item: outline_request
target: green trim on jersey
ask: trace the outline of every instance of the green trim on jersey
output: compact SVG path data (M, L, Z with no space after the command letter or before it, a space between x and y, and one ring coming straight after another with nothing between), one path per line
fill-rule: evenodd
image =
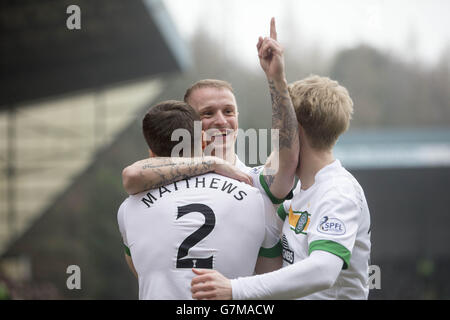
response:
M271 192L269 187L264 179L263 173L262 171L259 177L260 181L260 182L264 190L274 205L275 204L279 204L283 203L286 199L292 199L293 195L293 191L291 190L287 196L283 199L279 199L274 196Z
M125 253L129 256L131 257L131 253L129 248L124 244Z
M346 248L342 245L336 242L328 240L316 240L311 243L309 247L309 253L310 255L312 251L318 250L325 251L333 254L341 258L344 262L343 269L347 269L350 264L351 252Z
M282 221L286 221L285 220L288 215L289 214L285 211L284 206L282 203L278 208L277 211L278 216L279 216Z
M281 255L282 251L281 239L274 247L270 248L265 248L261 247L258 255L261 256L269 258L275 258Z

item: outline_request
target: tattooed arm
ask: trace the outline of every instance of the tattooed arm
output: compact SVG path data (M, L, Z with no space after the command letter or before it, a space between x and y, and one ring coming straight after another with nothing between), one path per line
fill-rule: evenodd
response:
M154 157L139 161L125 168L122 173L123 186L128 194L135 194L147 190L159 187L190 177L210 172L214 172L243 182L248 184L252 184L252 180L249 176L227 162L219 158L210 156L208 157L189 158L165 157Z
M293 187L295 172L297 167L299 154L299 144L298 125L295 113L289 93L287 82L285 76L283 50L277 41L277 37L274 18L272 18L270 29L270 38L260 38L257 47L261 66L266 74L268 80L272 103L272 129L278 130L278 136L273 137L278 140L272 142L274 149L266 163L263 174L264 179L272 194L279 199L283 199Z

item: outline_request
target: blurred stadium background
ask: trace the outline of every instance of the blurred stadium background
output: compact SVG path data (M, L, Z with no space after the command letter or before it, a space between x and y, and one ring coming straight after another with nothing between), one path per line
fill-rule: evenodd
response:
M201 22L188 37L168 7L176 5L175 0L108 0L38 1L2 1L0 13L1 38L0 151L0 299L137 299L137 282L126 267L116 218L117 208L126 196L121 184L122 167L147 156L146 145L141 135L140 121L147 108L154 103L166 99L182 99L185 89L192 83L203 78L217 78L230 81L233 85L240 110L240 128L271 128L269 96L263 73L230 53L232 37L216 38ZM295 9L292 1L286 1L282 15L278 17L280 40L285 47L288 80L292 81L314 73L331 77L348 88L355 104L355 113L351 128L338 142L336 155L361 183L368 199L372 222L372 263L381 268L381 289L372 289L369 299L450 299L450 244L449 228L450 201L447 195L450 185L450 46L447 38L445 47L431 63L407 54L407 58L384 49L361 42L332 52L325 52L305 40L295 27ZM81 8L81 30L68 30L66 8L74 3ZM67 267L74 264L81 267L81 290L67 290ZM223 10L209 12L220 15L225 29L234 23L224 17L223 12L236 9L230 2L223 1Z

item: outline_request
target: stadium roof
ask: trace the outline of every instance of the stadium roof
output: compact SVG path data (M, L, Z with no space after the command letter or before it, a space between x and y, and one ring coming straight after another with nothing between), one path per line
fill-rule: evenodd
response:
M178 35L172 22L161 0L81 0L65 1L43 0L38 1L16 0L14 1L2 1L0 13L0 23L2 30L2 39L0 43L0 50L2 57L0 64L2 71L0 78L0 110L9 109L18 104L81 90L103 88L109 85L125 81L143 78L156 74L182 70L190 63L189 55ZM81 12L81 30L69 30L65 22L71 14L65 13L69 5L78 5Z

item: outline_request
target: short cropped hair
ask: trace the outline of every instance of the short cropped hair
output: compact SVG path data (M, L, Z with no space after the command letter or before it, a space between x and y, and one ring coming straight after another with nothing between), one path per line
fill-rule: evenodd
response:
M353 102L347 90L337 82L325 77L321 77L316 75L312 75L302 80L291 83L288 87L289 91L296 114L297 120L303 128L312 147L318 150L323 150L332 148L335 144L339 136L348 129L353 112Z
M228 89L230 92L234 94L233 88L232 87L230 83L226 81L214 79L204 79L194 83L192 86L187 89L185 94L184 97L184 101L189 104L189 98L193 92L197 89L204 88Z
M194 144L194 121L200 121L200 116L194 109L185 102L173 100L168 100L157 104L151 107L143 118L142 125L144 137L149 147L155 155L163 157L170 157L173 147L179 143L178 141L171 141L173 131L180 128L185 129L189 132L191 139L192 153Z

